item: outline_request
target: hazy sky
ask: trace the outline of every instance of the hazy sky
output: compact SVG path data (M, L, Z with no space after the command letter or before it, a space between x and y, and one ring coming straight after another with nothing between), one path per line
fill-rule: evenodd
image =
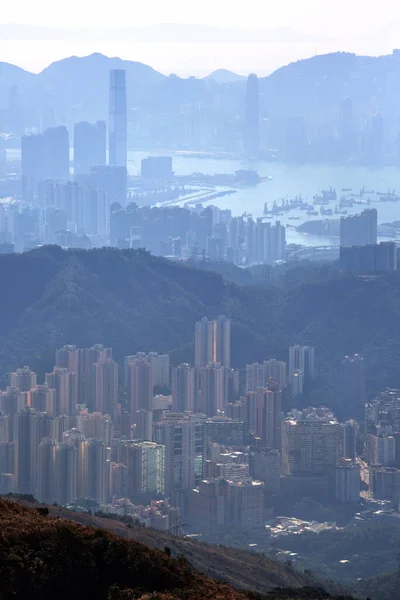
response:
M216 68L224 67L244 73L255 70L262 75L289 61L319 53L337 50L345 50L371 54L388 53L393 46L400 45L400 3L396 0L284 0L276 2L269 0L202 0L198 3L187 0L147 0L135 3L131 0L113 0L109 3L92 0L70 0L62 2L51 0L15 0L2 3L0 24L22 24L32 26L62 27L87 29L148 26L166 23L207 25L226 28L271 29L283 27L309 35L309 39L292 38L286 33L280 41L274 35L272 41L258 41L254 44L210 43L165 40L157 44L154 37L119 41L103 31L101 39L89 40L81 33L80 39L56 41L33 39L7 40L7 35L0 36L0 60L14 63L37 72L52 61L73 54L82 55L97 51L147 63L163 72L202 75Z

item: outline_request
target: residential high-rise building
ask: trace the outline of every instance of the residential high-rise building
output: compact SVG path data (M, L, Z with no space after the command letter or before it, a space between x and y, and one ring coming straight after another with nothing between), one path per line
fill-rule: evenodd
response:
M225 367L230 367L231 324L230 319L227 319L225 315L220 315L218 318L210 323L211 329L209 332L211 339L209 343L211 342L211 360L208 362L219 363Z
M122 463L112 463L111 468L111 497L122 498L128 498L128 469L126 465Z
M72 380L76 380L76 375L69 373L68 368L55 367L52 373L47 373L45 376L45 381L48 385L48 387L55 390L55 405L54 416L64 415L69 416L73 415L75 412L75 408L72 403L72 395L73 387Z
M301 371L304 375L305 382L306 382L314 378L315 370L315 348L308 346L304 346L296 345L289 348L289 380L291 381L294 373L297 371Z
M281 451L282 445L282 393L280 389L272 390L261 388L256 391L257 401L257 425L256 434L260 439L263 447Z
M182 413L186 411L194 412L195 406L195 369L188 364L182 364L172 369L172 408L173 412L180 412Z
M212 362L211 357L211 352L209 349L209 322L207 318L203 317L200 321L196 322L195 329L195 367L198 369L205 366Z
M153 386L169 387L170 383L170 359L168 354L159 354L156 352L150 352L148 355L148 359L152 366L153 382Z
M247 80L245 115L244 150L247 156L254 158L258 157L260 148L260 110L259 89L258 78L256 74L250 74Z
M14 423L17 413L21 412L28 402L28 394L20 391L19 388L7 387L6 391L0 391L0 410L9 417L9 441L14 442Z
M200 393L198 410L210 417L216 416L223 411L228 399L228 369L219 363L213 363L201 368L200 373Z
M153 412L143 409L139 409L136 414L136 426L135 439L142 441L152 441L153 419Z
M340 223L340 247L362 246L370 244L377 244L377 209L366 209L360 214L341 218Z
M69 179L69 135L65 126L47 128L42 134L26 136L21 137L21 171L22 191L24 200L28 201L32 201L36 198L38 183L46 179L63 180Z
M245 388L246 392L255 390L266 387L268 380L271 378L277 382L279 389L283 390L286 386L286 363L275 359L272 359L265 361L261 364L257 363L246 365L246 386Z
M360 499L361 482L360 475L360 466L354 463L350 463L350 464L337 467L336 470L336 499L342 503L358 503Z
M38 467L38 454L40 442L45 438L49 436L49 424L51 420L46 413L41 413L27 407L15 416L14 421L14 430L15 456L14 472L16 479L16 487L17 493L26 494L30 494L34 493L37 485Z
M369 465L378 466L391 467L395 465L396 457L396 440L394 436L385 434L381 435L367 434L366 443L366 459Z
M326 475L332 479L334 475L336 466L338 466L339 456L340 425L333 417L328 415L325 417L311 414L306 417L302 413L296 418L288 418L283 421L282 430L282 467L284 475Z
M231 321L224 315L220 315L215 321L208 321L206 317L202 318L195 326L195 365L198 369L213 363L219 363L223 366L230 367Z
M111 447L113 435L113 424L109 415L103 415L102 413L98 412L89 413L88 411L81 411L76 420L77 429L84 435L87 440L92 438L104 441L107 446Z
M10 420L9 415L5 415L4 413L0 412L0 443L3 442L9 442L9 424Z
M292 395L293 397L294 398L302 394L303 394L304 388L304 375L303 371L299 370L295 370L292 374L290 381Z
M286 228L277 220L274 226L269 222L265 222L262 218L258 218L255 227L254 236L255 234L254 262L265 264L272 264L278 261L285 259L286 239Z
M137 413L141 408L151 413L152 409L153 389L153 379L152 366L149 360L142 358L137 358L131 363L129 363L129 368L130 374L129 378L130 382L129 398L131 418L131 422L137 424Z
M109 502L106 473L106 447L103 441L96 439L89 439L84 443L85 453L85 469L86 492L85 496L94 500L102 504Z
M118 365L113 359L109 358L93 364L94 384L94 390L95 410L104 415L110 415L112 420L116 423L118 414Z
M0 473L14 473L15 465L15 460L14 453L15 446L13 442L0 442Z
M62 506L68 505L76 500L77 496L77 458L78 452L75 446L71 443L67 442L63 442L57 446L56 450L55 465L55 499L56 503Z
M74 129L74 174L89 174L93 165L106 165L106 123L103 121L97 121L96 123L80 122L75 124Z
M52 504L55 500L55 461L57 444L52 438L45 438L40 442L38 454L38 478L37 491L35 495L38 501L47 504Z
M340 364L340 375L341 395L347 406L360 407L365 401L365 365L363 357L360 355L356 354L352 356L346 356Z
M62 439L62 443L67 444L74 447L75 451L76 471L75 481L76 485L75 493L77 498L84 498L87 494L87 441L84 435L77 429L73 428L64 432Z
M268 495L274 495L279 494L280 490L281 460L281 453L277 450L271 450L268 448L257 448L251 447L249 454L249 458L250 474L253 479L263 481L265 488L265 493Z
M93 365L96 363L102 362L112 358L112 350L103 346L98 344L91 347L92 348L79 349L79 359L78 363L79 367L78 380L78 404L85 404L90 409L94 409L96 404L94 378L94 370Z
M30 407L36 410L41 412L45 412L52 417L57 416L56 390L50 387L48 382L44 383L46 384L36 385L28 394Z
M341 439L340 437L341 445L341 457L355 461L357 457L357 438L359 427L357 422L353 420L341 423Z
M228 481L228 509L230 517L229 521L235 526L241 529L256 528L263 527L265 523L265 498L264 485L262 482L249 479L246 481Z
M127 167L127 108L126 85L126 74L125 70L116 69L110 71L110 78L109 131L109 164L113 166Z
M25 392L29 391L36 386L37 382L37 377L35 373L27 366L18 369L13 373L9 373L9 384L11 388L17 389L21 392Z
M164 494L165 486L165 448L162 444L158 444L150 441L135 443L129 443L127 451L128 483L128 497L134 501L140 501L144 494L154 495L157 494Z
M394 242L382 242L378 244L344 246L340 247L339 263L340 269L356 274L369 275L389 271L397 271L397 244Z
M110 207L115 201L124 206L126 205L127 195L127 168L124 166L114 166L110 165L106 166L102 165L93 165L89 176L84 175L80 180L83 184L92 188L97 191L105 194L107 199L107 206Z
M80 350L76 346L70 345L66 345L55 351L55 366L61 368L66 368L70 374L74 374L75 376L70 382L71 387L70 391L71 395L71 401L73 406L78 404L78 381L80 374L80 363L79 359L80 355Z
M60 180L69 179L69 137L67 128L63 126L47 128L43 134L47 173L45 178Z
M165 413L159 422L153 424L153 440L157 443L165 446L165 493L169 494L174 490L189 490L194 488L203 477L206 452L206 439L203 422L194 415L189 416L176 413Z

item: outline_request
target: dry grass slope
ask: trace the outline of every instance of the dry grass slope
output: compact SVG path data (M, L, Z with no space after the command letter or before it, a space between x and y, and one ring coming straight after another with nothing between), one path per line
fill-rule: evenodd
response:
M256 592L240 591L229 585L211 578L195 570L185 557L172 558L162 551L148 546L134 539L127 539L105 530L102 525L111 525L105 520L94 518L91 526L73 521L69 518L71 513L51 507L48 511L40 507L32 508L21 502L0 498L0 600L23 600L29 595L30 600L51 600L63 598L107 600L226 600L307 600L324 600L332 597L322 590L307 588L290 588L272 591L264 596ZM141 527L136 533L141 532L146 543L155 546L155 532L144 532ZM124 526L113 521L113 529L120 534ZM246 571L246 563L238 559L236 566ZM213 558L217 560L220 549L215 548ZM85 515L74 515L82 521ZM133 530L126 530L134 536Z

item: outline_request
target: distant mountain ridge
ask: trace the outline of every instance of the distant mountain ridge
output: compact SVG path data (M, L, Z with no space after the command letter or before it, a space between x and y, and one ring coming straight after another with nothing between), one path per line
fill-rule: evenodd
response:
M162 74L144 64L105 56L98 53L83 57L71 57L55 62L38 74L33 74L6 63L0 63L0 101L6 106L10 86L14 83L18 86L23 104L39 112L50 106L67 121L106 119L108 112L108 89L109 71L113 68L125 68L127 73L128 105L130 109L139 109L155 114L175 114L180 112L182 105L197 103L209 104L215 91L209 86L211 80L218 86L219 106L227 106L232 119L243 111L245 77L222 69L216 71L203 79L192 77L186 79ZM269 76L260 79L260 91L270 119L296 118L302 116L311 124L318 124L321 106L330 119L338 113L341 99L348 96L353 100L354 116L364 116L370 114L372 98L379 98L379 109L392 124L397 124L399 116L400 96L400 58L398 54L374 57L338 52L301 60L280 68Z
M233 72L226 69L218 69L203 79L212 80L219 84L223 84L233 82L245 81L246 77Z
M296 343L315 346L318 377L315 383L315 395L307 398L307 402L326 403L339 415L360 417L364 406L348 407L339 393L339 364L345 355L361 353L366 361L367 387L371 394L390 386L400 387L398 360L400 353L400 273L389 273L371 280L341 273L334 266L298 265L283 272L276 285L263 284L257 280L236 284L234 272L227 279L215 272L180 264L153 256L143 251L108 249L64 251L55 246L46 246L21 255L0 255L0 281L14 282L0 298L0 376L4 385L8 372L27 364L42 375L54 366L54 350L67 343L87 348L97 342L113 347L115 358L122 364L124 356L140 351L170 352L172 364L194 361L194 323L204 316L213 318L222 313L232 318L232 366L243 369L245 365L275 357L280 360L287 360L289 345Z

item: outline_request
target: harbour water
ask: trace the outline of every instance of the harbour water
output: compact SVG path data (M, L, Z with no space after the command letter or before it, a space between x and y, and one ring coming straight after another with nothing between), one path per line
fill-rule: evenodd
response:
M205 174L232 173L240 169L253 168L262 176L272 176L271 181L240 189L235 194L212 200L212 204L222 209L230 209L235 217L245 213L250 214L255 218L263 216L265 201L271 208L275 200L280 203L282 198L291 199L301 194L305 202L313 205L313 197L331 186L337 190L338 200L330 203L329 208L334 209L342 193L341 189L352 189L353 193L358 194L361 188L383 192L394 189L400 192L400 167L389 167L375 168L360 166L346 166L323 164L292 164L273 162L245 162L238 160L206 158L184 157L180 155L173 155L173 168L177 176L200 172ZM339 240L317 236L304 235L296 231L293 227L305 221L327 218L338 219L340 215L324 216L310 216L300 209L295 209L275 218L286 225L292 225L287 231L287 242L311 245L330 245L337 244ZM355 204L352 208L346 208L349 214L355 214L366 208L376 208L378 212L378 224L400 220L400 201L375 203L365 206ZM143 157L150 156L148 152L130 152L129 157L129 169L132 175L138 175L140 171L140 162ZM364 201L369 197L373 200L379 199L375 195L365 194ZM296 221L290 217L300 217Z

